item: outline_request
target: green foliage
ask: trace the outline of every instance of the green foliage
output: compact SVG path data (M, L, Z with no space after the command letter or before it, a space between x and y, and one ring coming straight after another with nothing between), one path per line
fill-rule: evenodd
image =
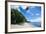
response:
M22 24L27 21L26 19L21 12L20 12L16 9L11 9L11 24Z

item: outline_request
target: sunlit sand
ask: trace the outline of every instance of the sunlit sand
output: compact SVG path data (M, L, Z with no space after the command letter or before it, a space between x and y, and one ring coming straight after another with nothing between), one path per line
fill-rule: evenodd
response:
M19 25L15 24L17 25L13 24L12 23L11 28L14 28L12 29L17 28L32 28L32 24L28 23L23 23L25 24Z

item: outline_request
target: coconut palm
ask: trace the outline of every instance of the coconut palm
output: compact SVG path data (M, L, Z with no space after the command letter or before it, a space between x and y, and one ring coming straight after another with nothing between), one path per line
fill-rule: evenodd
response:
M22 13L21 13L16 9L11 9L11 24L22 24L26 22L27 21L25 17L24 17Z

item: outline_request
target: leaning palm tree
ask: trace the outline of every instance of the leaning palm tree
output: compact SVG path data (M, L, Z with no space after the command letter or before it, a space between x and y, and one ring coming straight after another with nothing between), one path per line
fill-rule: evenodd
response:
M11 9L11 24L22 24L26 22L27 21L23 14L16 9Z

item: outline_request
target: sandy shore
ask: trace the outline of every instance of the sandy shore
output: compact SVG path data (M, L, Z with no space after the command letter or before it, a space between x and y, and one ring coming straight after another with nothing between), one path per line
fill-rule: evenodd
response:
M17 28L32 28L32 25L29 23L25 23L21 25L16 25L18 24L14 25L12 23L11 27L12 29Z

